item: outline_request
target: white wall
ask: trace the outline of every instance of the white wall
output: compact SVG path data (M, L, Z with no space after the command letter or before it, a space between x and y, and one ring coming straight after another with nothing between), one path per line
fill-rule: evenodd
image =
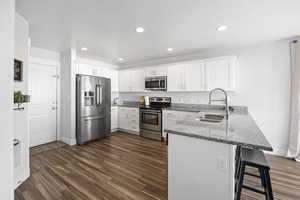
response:
M21 105L25 109L21 111L15 110L14 113L14 137L20 141L20 144L14 147L14 177L15 187L21 184L24 180L28 178L30 173L29 166L29 132L28 109L28 105L29 104L25 103ZM27 21L18 14L16 12L15 19L15 58L23 62L23 79L21 82L17 81L14 82L14 91L20 91L24 94L28 94L28 69L29 47L29 25ZM17 103L13 106L17 108Z
M13 69L14 47L14 26L15 4L15 0L1 0L0 7L0 25L1 29L0 34L0 64L1 68L0 79L0 108L1 112L0 119L1 128L0 141L0 156L2 160L0 167L0 189L1 199L6 200L14 200L13 187L13 121Z
M266 44L259 45L241 49L209 51L191 55L171 58L168 60L171 62L194 59L199 59L218 56L231 55L233 54L238 56L238 65L236 73L237 78L236 83L236 92L230 94L230 105L241 105L248 106L250 114L254 117L254 119L274 148L276 154L285 154L287 149L289 116L290 90L290 58L289 41L285 40ZM154 93L120 93L120 99L137 101L141 95L158 96L171 96L173 102L180 103L199 103L204 104L208 102L208 93L173 93L158 92ZM152 62L142 63L139 66L147 65L151 65L169 62L165 59L161 60L153 60ZM137 64L131 67L138 66Z
M55 62L60 63L60 53L58 52L52 51L45 49L43 49L35 47L31 47L30 52L30 56L36 58L44 59L50 61L48 60Z

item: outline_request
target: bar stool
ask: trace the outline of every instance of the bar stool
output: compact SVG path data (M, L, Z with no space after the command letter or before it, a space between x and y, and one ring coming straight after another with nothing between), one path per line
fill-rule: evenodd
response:
M240 150L240 155L239 159L237 159L238 164L236 165L238 166L236 174L235 196L235 200L240 200L241 192L242 188L247 189L251 191L265 195L266 199L267 200L273 200L273 195L270 177L270 173L269 175L270 168L266 160L264 153L261 151L242 147ZM264 189L264 191L259 190L255 188L253 188L243 184L244 178L245 174L246 175L258 178L261 180L261 184ZM245 171L245 168L249 166L258 169L259 173L259 175L253 174Z

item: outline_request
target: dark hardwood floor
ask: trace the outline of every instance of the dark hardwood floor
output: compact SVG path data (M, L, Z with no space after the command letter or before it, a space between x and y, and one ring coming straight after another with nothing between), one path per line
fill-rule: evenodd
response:
M19 187L15 192L15 199L18 200L24 199L29 200L101 200L120 199L124 200L161 199L167 199L167 185L166 164L167 156L165 143L149 140L138 136L122 133L114 133L112 136L100 141L92 142L82 146L69 146L59 142L47 144L37 147L31 149L31 177ZM267 156L272 168L271 175L275 197L275 199L285 200L300 199L300 165L293 161L283 158L272 156ZM261 195L257 195L247 191L243 191L243 200L265 199ZM258 180L247 178L247 184L258 187Z

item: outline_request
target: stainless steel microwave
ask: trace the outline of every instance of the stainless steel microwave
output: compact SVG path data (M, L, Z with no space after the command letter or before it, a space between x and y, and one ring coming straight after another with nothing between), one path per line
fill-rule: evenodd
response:
M158 76L154 77L146 77L145 80L145 89L148 90L149 90L166 91L167 89L167 76Z

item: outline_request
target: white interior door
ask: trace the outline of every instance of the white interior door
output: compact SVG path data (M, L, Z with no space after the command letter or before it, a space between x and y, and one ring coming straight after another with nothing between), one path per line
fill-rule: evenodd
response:
M30 147L35 146L51 142L56 141L57 137L57 67L53 66L49 66L40 64L29 64L29 93L31 97L31 102L29 105L29 111L30 133Z

